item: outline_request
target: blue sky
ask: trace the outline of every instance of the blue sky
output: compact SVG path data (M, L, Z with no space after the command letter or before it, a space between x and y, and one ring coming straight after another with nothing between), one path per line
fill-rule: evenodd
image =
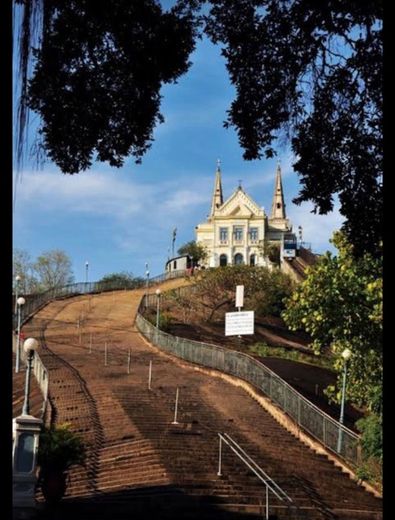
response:
M152 276L162 273L171 248L173 228L177 228L175 249L195 238L194 227L206 219L210 206L217 160L221 160L224 197L231 196L241 178L243 188L261 206L270 212L277 159L244 162L235 129L223 129L223 122L234 95L219 49L205 39L200 42L191 58L193 65L177 84L163 87L162 112L166 122L155 129L153 145L139 166L129 159L121 169L110 168L107 164L97 163L88 171L72 176L63 174L53 163L47 162L41 171L26 164L18 182L14 175L15 205L13 215L13 246L28 251L34 260L41 253L55 248L64 250L71 258L76 281L85 281L85 262L89 261L89 280L97 280L108 273L130 271L137 276L144 276L146 262ZM321 253L334 248L328 242L334 230L340 227L343 220L337 210L325 216L311 214L312 205L307 203L297 207L291 201L299 192L298 179L291 166L293 158L288 148L279 148L287 215L296 230L300 224L303 228L303 240L311 243L314 251Z

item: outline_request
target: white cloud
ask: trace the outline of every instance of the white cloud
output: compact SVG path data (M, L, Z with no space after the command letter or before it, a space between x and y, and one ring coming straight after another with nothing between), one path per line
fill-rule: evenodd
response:
M149 186L132 182L127 182L113 174L109 174L98 171L92 171L77 175L63 175L58 172L42 171L29 171L24 173L22 183L17 186L17 193L16 212L21 211L27 205L33 208L36 204L44 211L50 212L56 209L71 212L93 213L102 215L109 214L121 216L139 213L142 209L146 198L151 196L156 186Z
M298 225L302 226L303 241L311 244L314 252L322 253L328 250L334 251L336 249L328 242L334 231L340 229L344 221L344 217L340 213L338 200L334 205L334 210L326 215L322 215L311 213L313 209L313 203L303 203L299 206L294 205L286 212L293 225L294 232L298 233Z

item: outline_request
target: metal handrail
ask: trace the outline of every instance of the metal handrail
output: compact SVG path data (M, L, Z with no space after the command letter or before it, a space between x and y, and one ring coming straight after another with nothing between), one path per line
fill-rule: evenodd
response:
M219 438L223 440L231 449L249 468L272 492L279 500L283 501L285 500L291 503L293 503L292 499L288 495L255 461L242 449L238 443L227 434L225 432L224 434L218 433Z
M188 339L187 341L193 344L214 347L224 352L234 352L253 361L255 363L261 365L265 372L269 373L272 378L277 380L291 391L296 394L299 399L305 402L308 406L316 411L337 427L339 427L357 440L360 439L360 436L322 410L316 405L310 401L296 390L286 381L279 376L259 360L247 354L229 349L218 345ZM163 335L169 336L176 340L185 340L185 338L170 335L170 334L163 331L158 331ZM156 327L143 317L140 312L141 318L156 329ZM145 296L151 297L154 296L150 294Z
M146 280L140 278L137 282L133 281L129 283L119 283L119 281L109 282L95 281L97 282L78 282L59 287L51 288L43 292L30 295L25 295L26 302L20 310L21 314L21 325L25 322L40 309L48 303L53 300L75 296L79 294L87 294L105 292L113 290L117 290L132 289L148 287L161 282L171 279L179 278L185 276L186 270L180 270L160 274ZM17 316L13 314L13 328L15 331L17 324Z
M357 465L361 457L360 446L360 436L328 415L298 392L290 385L255 358L246 354L219 346L173 336L158 329L144 318L141 313L144 306L142 299L136 318L136 324L138 328L148 339L161 348L185 360L228 373L245 380L261 390L289 416L295 423L299 427L314 437L325 447L352 465ZM343 444L340 454L337 448L337 441L340 430L342 434Z
M27 321L39 310L51 301L61 298L73 296L80 294L86 294L131 288L141 288L147 285L146 280L141 280L137 283L123 284L116 282L79 282L56 288L52 288L44 292L26 297L26 303L21 309L21 325ZM44 419L49 404L50 407L49 394L49 371L45 366L37 351L34 356L33 367L33 373L43 395L43 404L41 410L41 418ZM168 273L164 273L152 278L148 280L148 286L169 279L181 277L185 275L185 269ZM14 319L13 328L16 328L16 317L14 314ZM23 349L21 349L21 359L25 357ZM13 335L13 342L12 349L16 349Z
M219 450L219 463L218 476L222 476L222 441L229 446L229 447L237 456L255 475L266 487L265 518L267 520L269 519L269 490L284 504L289 513L296 513L298 519L306 518L306 516L283 489L241 448L239 444L226 433L218 433L220 441Z

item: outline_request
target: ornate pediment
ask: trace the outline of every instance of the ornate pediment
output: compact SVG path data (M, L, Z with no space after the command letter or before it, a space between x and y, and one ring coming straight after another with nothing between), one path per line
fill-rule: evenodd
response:
M242 189L238 189L227 199L221 207L217 209L216 214L217 216L228 217L226 216L238 217L242 217L263 216L265 211L255 203L250 196L245 193Z

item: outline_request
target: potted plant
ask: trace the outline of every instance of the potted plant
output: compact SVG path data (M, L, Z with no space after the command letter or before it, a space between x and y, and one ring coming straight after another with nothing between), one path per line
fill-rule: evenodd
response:
M44 497L47 503L53 504L60 501L64 494L67 486L67 472L72 465L77 464L83 464L86 456L85 446L81 437L70 429L70 424L67 423L59 425L51 425L49 428L44 426L40 435L37 460L39 468L39 476L38 481Z

